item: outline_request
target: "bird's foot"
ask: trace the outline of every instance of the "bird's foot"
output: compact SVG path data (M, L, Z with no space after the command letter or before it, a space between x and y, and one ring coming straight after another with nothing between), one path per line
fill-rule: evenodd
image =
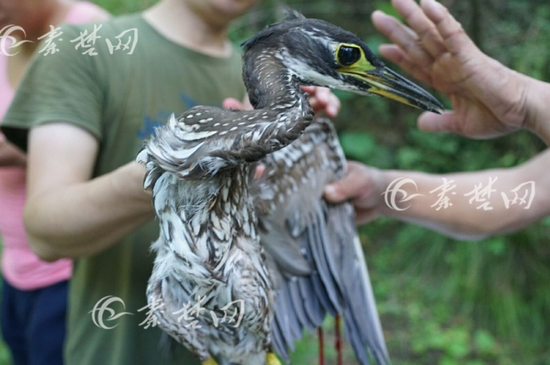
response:
M202 363L202 365L218 365L216 361L211 357L209 359Z
M281 363L277 357L274 353L269 352L266 356L266 365L281 365Z

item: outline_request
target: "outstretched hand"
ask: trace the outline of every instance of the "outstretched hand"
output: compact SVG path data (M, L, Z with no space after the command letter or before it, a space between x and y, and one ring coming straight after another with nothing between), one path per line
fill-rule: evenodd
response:
M398 64L416 78L430 85L450 98L454 110L439 115L424 112L419 118L418 123L420 129L432 132L451 132L474 138L489 138L505 134L526 127L527 116L525 96L528 78L509 69L481 52L467 35L461 25L452 16L445 7L434 0L421 0L419 5L413 0L393 0L392 4L405 20L406 24L379 11L373 12L372 19L375 27L395 44L380 46L380 53L386 58Z

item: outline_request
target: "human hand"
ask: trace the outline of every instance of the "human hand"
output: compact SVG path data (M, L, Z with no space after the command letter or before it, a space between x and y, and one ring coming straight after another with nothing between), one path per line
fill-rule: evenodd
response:
M326 114L327 116L332 118L337 116L341 106L340 100L331 92L329 88L313 86L304 86L302 89L309 94L309 102L313 109L317 113L322 112ZM228 98L223 101L222 106L224 109L249 110L253 108L247 98L242 102L234 98Z
M13 166L26 166L26 155L14 145L7 141L4 135L0 132L0 167Z
M224 109L245 110L252 110L253 108L247 96L243 101L240 101L234 98L227 98L223 100L222 104L222 108Z
M430 85L450 98L454 110L442 114L424 113L418 118L418 125L420 129L431 132L451 132L474 138L489 138L505 134L523 128L532 128L527 124L526 95L528 78L509 69L481 52L467 35L460 24L453 18L445 7L433 0L421 0L419 5L412 0L392 0L393 6L403 17L408 25L403 24L396 19L376 10L372 16L373 23L378 30L389 38L394 44L380 46L380 53L389 60L398 64L416 78Z
M316 114L317 113L321 112L325 114L329 117L333 118L337 116L340 109L341 105L340 101L336 95L332 93L330 89L325 87L311 86L305 86L301 88L309 95L309 102Z
M379 170L353 161L348 161L345 175L342 179L325 187L324 196L327 201L336 203L349 200L353 203L356 214L356 219L358 223L365 223L374 219L380 214L379 209L383 203L382 195L385 189L383 172Z

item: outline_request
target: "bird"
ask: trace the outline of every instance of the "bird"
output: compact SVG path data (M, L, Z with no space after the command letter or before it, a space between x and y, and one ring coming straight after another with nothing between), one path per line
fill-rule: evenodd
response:
M390 69L355 35L323 20L307 18L292 10L284 20L266 27L243 44L243 78L253 110L225 110L210 106L195 106L178 117L172 115L164 126L159 127L138 154L137 161L145 165L144 188L152 190L152 201L160 226L159 238L150 246L156 255L146 294L160 328L190 350L204 364L279 365L279 356L286 361L303 331L318 329L327 314L343 317L347 336L361 365L390 363L361 246L355 228L353 208L350 203L332 204L322 200L323 187L343 177L346 161L332 121L315 116L302 85L317 85L364 95L377 95L428 111L441 113L444 107L425 90Z

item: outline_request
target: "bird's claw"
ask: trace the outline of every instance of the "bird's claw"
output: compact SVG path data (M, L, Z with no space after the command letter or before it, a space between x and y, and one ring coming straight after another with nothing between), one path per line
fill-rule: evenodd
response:
M271 353L267 353L266 358L266 365L281 365L281 363L275 354L270 352Z
M202 365L218 365L216 361L211 357L209 359L202 363Z

